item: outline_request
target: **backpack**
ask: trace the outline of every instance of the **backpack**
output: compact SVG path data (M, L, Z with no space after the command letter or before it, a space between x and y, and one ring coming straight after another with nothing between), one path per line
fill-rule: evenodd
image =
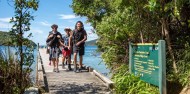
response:
M57 46L58 47L60 45L59 40L56 36L59 35L61 36L61 40L62 40L62 36L58 31L54 36L54 37L46 40L46 44L51 47L53 46ZM51 31L50 31L48 36L49 36L54 33Z

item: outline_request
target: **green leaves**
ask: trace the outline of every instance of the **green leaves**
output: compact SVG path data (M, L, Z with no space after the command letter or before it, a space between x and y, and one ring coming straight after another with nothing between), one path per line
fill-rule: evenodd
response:
M19 82L21 79L24 83L23 84L24 87L26 87L30 86L30 79L28 75L31 71L26 71L31 69L29 67L27 70L25 69L21 72L23 73L21 78L19 77L20 73L20 67L18 61L19 61L17 56L15 55L14 54L15 51L12 48L12 47L7 46L0 49L1 54L0 52L0 88L1 86L0 91L0 93L5 94L18 94L20 93L22 89L20 88L19 88L18 84L20 84Z
M13 25L10 31L11 35L11 41L14 46L16 46L16 49L15 56L16 54L18 58L16 63L15 61L15 63L19 66L16 66L16 68L18 71L18 75L16 80L16 84L18 84L18 88L19 88L18 92L21 93L23 93L25 89L25 88L29 86L30 80L26 79L28 80L24 79L29 77L28 74L30 74L31 70L30 68L32 64L34 61L33 50L34 48L31 41L30 41L26 38L23 37L24 33L30 30L30 25L32 24L29 22L35 18L31 15L32 11L36 11L38 9L38 5L39 1L37 0L15 0L14 5L15 12L15 16L13 17L12 18L10 22L14 24ZM29 37L32 35L30 34L27 36ZM19 81L18 79L19 77Z
M36 11L37 11L38 7L38 5L39 1L37 0L31 0L27 2L27 6L30 8L31 8Z
M135 81L139 87L133 87L133 80L128 80L130 77L128 76L126 77L119 75L121 73L116 72L116 69L123 64L128 64L128 56L129 52L128 47L128 42L132 42L137 43L142 42L149 42L154 43L161 39L167 39L163 26L164 24L167 29L169 33L168 33L171 39L172 49L174 49L174 55L179 66L180 76L177 75L172 71L172 62L171 58L167 53L167 78L183 85L189 81L188 79L189 75L185 75L189 73L189 64L184 62L189 62L189 51L186 45L190 44L190 15L190 10L189 6L190 6L189 0L129 0L112 0L110 1L106 0L100 1L102 0L73 0L72 8L76 14L82 16L86 16L91 24L96 30L99 37L99 40L97 44L99 48L103 51L102 57L107 66L109 67L115 76L116 84L118 84L119 89L117 93L121 93L120 91L123 91L127 89L130 91L121 92L123 93L134 93L138 94L136 90L139 90L138 93L150 93L142 90L146 89L151 91L152 87L149 85L142 82ZM179 76L184 77L179 80ZM164 19L166 23L163 23L163 19ZM126 84L130 84L127 87Z
M112 78L115 83L115 93L118 94L159 94L158 89L158 88L142 81L141 81L139 77L129 73L128 70L128 66L126 65L122 65L118 68L117 68L116 72L118 73L116 74L114 74L113 78Z
M105 0L101 1L103 0L73 0L73 2L71 6L73 9L73 11L77 14L75 15L83 16L87 16L88 20L88 22L91 22L91 25L95 28L96 28L96 24L101 21L101 18L106 15L107 15L106 12L107 11L109 10L109 7L108 7L110 3L108 2L110 1Z
M149 4L144 6L147 7L148 7L150 11L154 11L156 7L157 1L158 0L149 0L148 3Z

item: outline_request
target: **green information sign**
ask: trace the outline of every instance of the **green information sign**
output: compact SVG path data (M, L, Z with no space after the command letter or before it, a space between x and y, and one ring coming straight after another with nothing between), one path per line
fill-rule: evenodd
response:
M141 43L133 44L135 43L130 43L130 48L129 46L130 51L129 55L130 59L130 67L129 65L130 72L135 74L136 75L140 75L140 79L145 81L146 82L154 85L159 86L160 90L160 94L166 94L161 92L166 92L166 88L164 90L163 87L166 87L165 77L166 73L165 75L165 41L161 40L157 43Z

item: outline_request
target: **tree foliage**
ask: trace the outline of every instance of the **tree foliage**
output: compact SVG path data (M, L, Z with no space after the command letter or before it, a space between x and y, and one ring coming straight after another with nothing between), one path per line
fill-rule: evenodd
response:
M31 15L34 10L35 12L38 8L38 0L14 0L14 4L15 14L10 21L10 23L13 23L13 25L9 33L11 35L11 39L9 44L7 45L14 45L16 50L15 54L18 58L15 59L17 60L12 62L15 63L16 66L12 66L12 63L9 62L5 60L3 56L1 62L1 66L2 65L4 64L8 66L4 66L2 70L0 70L4 74L2 78L3 78L2 82L0 84L2 84L6 87L2 88L1 94L2 93L8 93L23 94L25 89L30 86L30 81L26 80L27 79L27 75L29 75L32 70L30 67L34 61L33 51L35 46L31 45L31 41L27 41L29 40L23 36L25 32L29 31L31 23L29 22L32 20L34 20L34 16ZM7 91L9 86L7 86L6 81L13 81L9 83L11 83L13 87L10 87L10 91ZM16 72L12 74L14 75L8 75L7 77L11 77L10 78L6 78L6 74L5 72L6 72L10 73L14 71ZM10 68L8 65L15 68L10 69ZM32 34L29 34L28 37L31 37ZM7 58L10 59L12 58ZM14 77L16 78L13 78Z
M103 53L102 55L103 59L108 66L112 71L113 74L117 75L116 69L123 64L128 64L128 56L129 52L128 46L128 42L141 43L149 42L150 43L157 42L161 39L165 40L167 45L167 77L167 81L178 83L183 86L188 85L189 83L189 70L188 65L189 66L187 59L190 53L189 51L190 29L190 5L189 0L102 0L74 0L71 6L76 14L76 15L85 16L88 18L88 22L95 28L97 33L99 37L98 46Z
M30 68L27 67L22 70L22 78L20 78L19 76L21 72L19 64L18 56L14 55L15 54L13 50L14 49L10 49L12 48L8 46L4 47L1 46L0 53L0 93L3 94L18 94L26 88L30 86L31 86L31 82L30 73L31 72ZM22 84L23 82L22 87L23 88L22 90L19 86L19 81L17 80L21 80L22 79Z

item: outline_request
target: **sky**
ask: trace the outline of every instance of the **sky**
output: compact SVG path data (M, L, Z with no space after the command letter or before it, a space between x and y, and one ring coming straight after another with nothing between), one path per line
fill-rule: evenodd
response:
M33 11L32 14L34 17L34 21L31 21L31 27L30 25L31 30L26 33L25 36L25 37L30 33L32 33L33 37L29 38L32 40L36 43L39 43L40 45L44 45L47 43L45 42L48 35L51 30L51 25L53 24L57 24L58 26L58 31L63 34L65 34L64 28L68 27L72 29L74 29L74 27L77 21L81 20L84 24L84 27L87 32L87 41L95 39L99 38L98 37L98 36L90 30L94 29L89 25L91 24L86 22L87 18L86 17L82 17L76 16L73 12L72 8L69 6L72 4L72 0L39 0L39 7L37 11ZM8 1L13 1L11 0L0 0L0 31L5 31L7 32L11 30L12 25L13 24L9 23L10 18L14 17L14 11L13 2L9 2L8 4Z

